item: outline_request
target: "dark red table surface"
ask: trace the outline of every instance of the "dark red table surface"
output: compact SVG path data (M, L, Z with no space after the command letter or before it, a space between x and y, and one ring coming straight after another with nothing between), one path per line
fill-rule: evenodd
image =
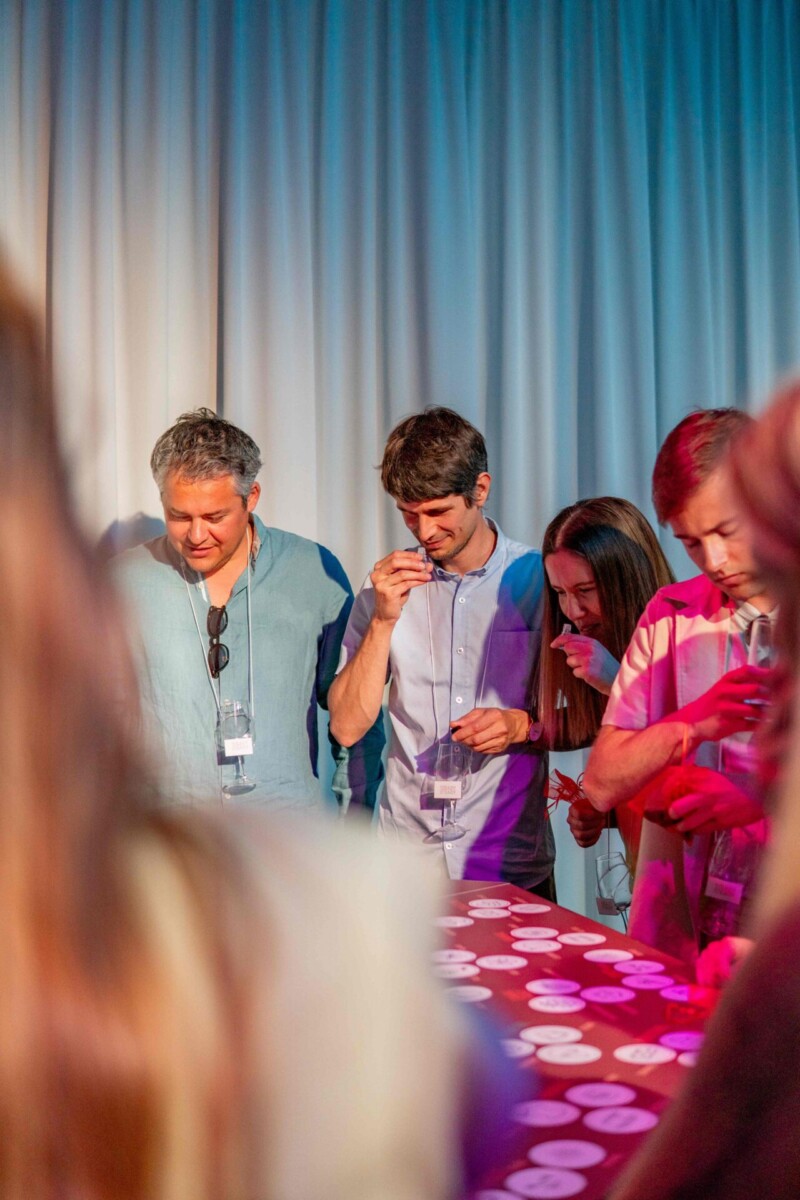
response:
M657 1121L692 1067L714 994L693 986L691 974L681 963L581 915L546 902L512 885L462 881L452 883L448 913L440 918L441 948L437 953L437 970L461 1002L487 1008L507 1032L506 1050L531 1077L531 1100L517 1106L508 1162L490 1176L475 1196L483 1200L509 1200L521 1196L548 1200L575 1195L587 1200L603 1197L623 1165Z

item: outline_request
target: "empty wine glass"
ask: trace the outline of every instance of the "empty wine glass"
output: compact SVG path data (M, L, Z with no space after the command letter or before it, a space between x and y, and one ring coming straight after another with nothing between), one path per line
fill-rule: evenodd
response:
M257 783L246 775L243 760L244 754L251 754L253 745L250 716L246 706L239 701L223 700L220 705L219 723L224 755L235 758L235 779L222 785L222 791L227 796L241 795L253 790Z
M775 665L776 650L774 640L772 624L767 616L760 616L753 621L750 627L750 635L748 649L748 664L760 667L771 668Z
M596 856L597 895L596 899L598 912L603 915L620 915L626 928L627 928L627 913L632 899L630 870L623 854L619 850Z
M763 615L755 619L750 626L748 648L748 665L770 669L774 667L776 662L776 649L772 624L767 616ZM746 702L756 708L763 709L769 706L769 699L751 699Z
M425 840L432 842L444 842L458 839L464 836L468 830L457 821L457 805L463 794L466 784L469 760L469 749L460 743L449 740L443 742L438 746L432 781L433 799L442 801L442 819L440 827L429 834Z

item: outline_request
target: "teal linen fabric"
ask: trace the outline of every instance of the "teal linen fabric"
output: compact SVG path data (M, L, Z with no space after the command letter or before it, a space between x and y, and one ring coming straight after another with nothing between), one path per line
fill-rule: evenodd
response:
M329 551L309 540L264 525L254 517L260 541L252 566L251 586L255 735L254 755L245 758L247 774L257 781L257 788L234 802L280 809L322 807L324 803L318 777L318 705L326 708L328 688L335 674L341 641L352 603L352 593L341 565ZM157 538L112 560L112 570L128 605L137 660L145 734L159 755L163 794L171 802L191 804L222 801L221 786L234 778L235 761L218 757L215 734L217 709L206 664L206 617L208 604L193 572L184 573L165 537ZM332 790L341 809L353 803L373 807L382 772L383 733L381 721L349 752L330 738L335 765ZM227 605L229 620L222 639L230 650L230 661L215 683L219 698L248 701L247 582L243 571ZM193 600L202 638L192 614Z

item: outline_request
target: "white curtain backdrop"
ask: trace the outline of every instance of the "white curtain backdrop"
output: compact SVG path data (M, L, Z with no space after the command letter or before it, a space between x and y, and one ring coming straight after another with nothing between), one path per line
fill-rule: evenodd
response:
M44 314L60 384L61 413L82 512L96 533L139 512L158 516L158 499L146 465L154 440L181 411L204 403L251 431L264 452L262 516L268 521L322 541L339 554L356 587L374 560L404 538L374 470L391 424L432 401L457 408L486 431L495 480L491 511L509 535L536 544L554 511L581 495L624 494L649 513L649 475L659 441L694 405L758 406L776 378L800 364L800 4L795 0L47 0L0 0L0 242Z

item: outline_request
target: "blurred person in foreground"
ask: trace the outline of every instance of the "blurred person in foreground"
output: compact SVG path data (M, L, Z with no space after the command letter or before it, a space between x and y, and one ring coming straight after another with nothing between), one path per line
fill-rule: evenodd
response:
M768 672L747 662L754 623L776 621L776 602L756 563L750 531L741 514L724 465L732 445L753 421L746 413L730 408L693 411L670 432L660 449L653 472L653 501L660 522L668 524L701 574L660 590L647 606L622 660L585 773L584 790L602 813L650 788L650 819L643 824L629 929L632 936L692 964L705 944L737 933L743 910L750 899L766 828L759 791L732 785L731 779L755 778L756 756L751 736L758 725L769 693Z
M431 881L358 830L270 824L265 837L258 814L149 807L154 775L120 708L117 680L135 681L116 601L76 524L59 449L37 326L0 265L0 484L4 522L5 646L0 669L0 726L3 730L4 792L0 815L0 1115L0 1194L4 1200L50 1200L57 1195L112 1200L300 1200L323 1196L337 1200L448 1200L459 1191L456 1096L465 1085L467 1047L462 1022L429 977L428 954L432 931Z
M734 447L730 468L744 516L751 522L761 571L780 608L776 631L779 656L772 709L762 742L777 781L773 835L748 928L757 941L724 990L694 1071L658 1126L610 1192L610 1200L748 1200L759 1195L774 1200L796 1200L800 1191L800 921L800 651L800 382L780 391L767 411Z
M542 545L546 581L542 649L539 662L538 715L544 729L544 741L551 750L567 751L590 746L599 730L606 703L622 657L645 606L659 588L674 582L674 577L653 530L641 511L626 499L606 496L581 500L559 511L546 528ZM607 822L607 815L599 812L584 796L571 802L567 822L577 843L584 848L594 846ZM615 810L631 870L635 865L642 817L623 804Z

